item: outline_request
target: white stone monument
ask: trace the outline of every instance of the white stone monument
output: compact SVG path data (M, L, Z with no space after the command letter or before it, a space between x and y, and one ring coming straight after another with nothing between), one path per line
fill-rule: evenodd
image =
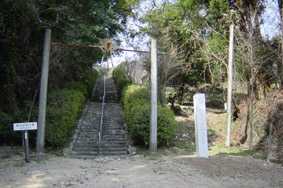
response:
M197 157L208 158L208 143L207 132L206 115L206 111L205 94L195 94L194 97L194 108L195 128L195 133L196 145Z

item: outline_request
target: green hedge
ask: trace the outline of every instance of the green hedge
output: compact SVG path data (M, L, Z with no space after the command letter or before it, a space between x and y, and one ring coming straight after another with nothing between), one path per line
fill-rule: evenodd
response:
M120 96L122 96L122 102L124 110L126 121L130 135L135 144L140 145L149 145L150 123L150 86L148 85L131 85L130 81L126 79L125 74L125 67L122 63L114 69L113 74L113 78L115 82ZM158 105L158 115L157 119L158 123L157 133L158 145L164 145L168 144L168 142L174 135L176 123L175 118L173 112L169 108Z
M91 97L94 85L95 85L96 80L99 76L99 74L97 70L92 68L89 68L89 69L85 71L85 72L82 76L81 82L85 82L84 83L87 87L87 96L88 98Z
M150 123L150 88L146 85L130 85L124 90L123 95L123 103L126 120L129 132L133 141L138 145L149 145ZM176 123L173 112L169 108L158 105L158 113L157 122L158 126L157 131L157 135L158 145L166 145L174 135Z
M91 94L93 88L98 77L98 72L93 69L88 69L82 77L80 81L71 83L61 90L55 91L48 95L46 114L46 126L45 135L46 147L56 148L64 146L68 142L69 138L72 134L76 125L76 120L82 109L86 100ZM12 124L15 122L25 122L27 119L30 107L30 102L27 102L26 107L22 110L20 110L13 114L7 114L0 111L0 144L20 144L22 135L20 131L14 132ZM30 121L37 121L38 107L34 107L32 112ZM30 136L31 144L35 144L36 131L29 131L31 132Z
M79 82L74 82L66 86L66 88L65 88L61 91L68 90L73 90L78 91L83 94L83 96L87 98L89 96L88 92L88 88L86 84L84 82L78 81ZM57 92L55 92L51 94L50 95L50 96L55 95L53 94Z
M76 126L76 121L84 105L87 98L91 96L92 90L98 77L98 72L93 69L88 69L82 77L81 81L75 82L70 84L65 88L61 90L56 91L49 95L48 100L48 104L46 118L46 126L45 135L46 145L53 148L61 147L66 145Z
M125 65L122 63L116 67L113 71L112 73L112 77L115 82L116 86L117 85L118 79L126 78L125 77L126 74L125 69Z
M122 97L122 93L125 88L130 85L131 85L131 83L128 79L122 78L118 78L116 86L117 86L117 91L120 98Z
M126 112L132 108L137 105L142 104L150 103L150 95L151 97L150 89L148 85L130 85L123 91L122 96L123 94L122 100L123 106Z
M46 114L47 119L46 120L46 126L45 135L46 145L52 147L60 147L67 143L69 137L72 133L76 125L76 120L85 102L86 98L84 94L86 91L86 86L83 91L78 90L66 88L62 90L52 93L50 97Z
M123 90L129 85L131 85L131 81L130 80L126 78L125 66L123 63L119 65L113 70L112 77L116 85L118 94L120 99L121 99Z

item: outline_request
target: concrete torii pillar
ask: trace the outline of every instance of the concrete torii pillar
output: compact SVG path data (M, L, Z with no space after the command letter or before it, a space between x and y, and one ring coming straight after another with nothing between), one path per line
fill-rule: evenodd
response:
M151 107L150 126L150 153L155 154L157 153L157 86L158 88L157 83L157 42L156 40L152 40L151 45Z
M50 29L46 29L45 33L44 42L42 66L41 81L40 91L39 106L38 122L38 126L36 142L36 151L37 155L40 155L44 153L44 146L45 130L46 110L47 90L48 81L49 61L50 48L51 40L51 31Z

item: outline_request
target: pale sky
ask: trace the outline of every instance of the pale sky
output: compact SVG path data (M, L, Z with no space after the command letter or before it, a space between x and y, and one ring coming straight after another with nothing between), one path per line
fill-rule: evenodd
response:
M278 6L278 1L272 0L266 0L266 7L265 11L262 16L263 22L263 23L261 26L261 32L264 37L270 39L274 37L274 36L278 36L280 33L280 16Z

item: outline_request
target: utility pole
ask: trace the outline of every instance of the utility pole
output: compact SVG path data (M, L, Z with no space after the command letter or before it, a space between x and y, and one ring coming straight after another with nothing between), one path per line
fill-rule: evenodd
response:
M47 90L48 80L49 60L50 49L51 37L51 30L46 28L45 33L44 42L43 55L42 64L41 83L40 90L39 107L38 122L38 126L36 142L36 151L37 155L44 154L44 146L45 130L46 110Z
M233 73L233 67L234 49L234 25L233 22L230 26L229 43L229 56L228 75L228 88L227 103L228 107L227 112L227 129L226 146L229 147L230 147L231 136L231 132L232 114L232 91Z
M150 151L152 154L156 154L157 152L157 42L156 40L152 40L151 43L151 103L150 130Z

